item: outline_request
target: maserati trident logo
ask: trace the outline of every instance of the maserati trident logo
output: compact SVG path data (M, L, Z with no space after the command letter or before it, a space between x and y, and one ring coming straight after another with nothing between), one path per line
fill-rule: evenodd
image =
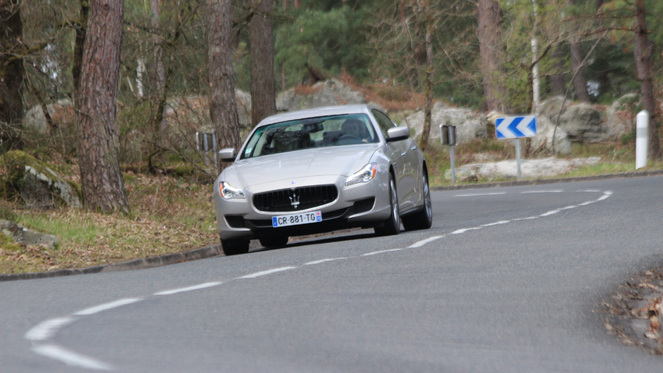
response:
M294 209L297 209L300 203L300 196L295 193L297 192L293 191L292 190L291 196L289 196L290 201L291 205Z

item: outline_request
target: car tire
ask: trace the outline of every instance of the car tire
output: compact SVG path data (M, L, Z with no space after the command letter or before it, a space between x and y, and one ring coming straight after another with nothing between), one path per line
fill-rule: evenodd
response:
M285 247L287 244L289 237L285 236L278 235L276 236L263 237L259 238L261 245L268 249L272 249Z
M390 207L391 213L388 219L384 221L382 225L374 228L376 234L382 236L391 235L395 235L399 233L400 229L400 213L396 185L393 176L391 176L389 186L389 193Z
M432 203L430 193L430 189L427 174L422 172L423 200L423 207L417 212L407 216L404 216L402 220L404 228L409 231L412 230L429 229L432 225Z
M249 249L249 240L238 239L232 240L227 240L221 239L221 243L222 249L225 255L228 256L248 253Z

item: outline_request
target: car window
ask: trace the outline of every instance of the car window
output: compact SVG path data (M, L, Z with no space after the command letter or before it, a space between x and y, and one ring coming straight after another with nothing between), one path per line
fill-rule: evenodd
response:
M248 158L307 149L368 143L374 143L379 141L377 134L367 115L363 114L349 114L343 115L309 118L272 124L260 127L255 131L247 142L241 158Z
M372 112L379 125L381 131L384 137L387 138L387 131L391 128L397 127L396 126L387 115L378 110L374 109L373 108Z

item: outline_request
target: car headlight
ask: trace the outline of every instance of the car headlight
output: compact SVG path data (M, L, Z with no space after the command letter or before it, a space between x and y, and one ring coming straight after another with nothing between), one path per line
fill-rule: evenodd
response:
M225 199L245 199L246 197L245 193L241 190L232 186L228 182L221 181L219 184L219 191L221 196Z
M377 163L373 162L366 165L359 171L349 176L346 180L345 185L347 186L359 183L365 183L371 181L376 176L377 170Z

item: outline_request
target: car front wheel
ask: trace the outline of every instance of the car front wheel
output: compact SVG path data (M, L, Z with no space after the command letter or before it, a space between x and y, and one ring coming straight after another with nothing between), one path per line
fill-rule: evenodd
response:
M276 235L278 236L261 237L259 240L262 246L263 246L268 249L272 249L285 247L288 241L288 236L284 236Z
M403 225L406 230L429 229L432 225L432 204L428 179L426 173L422 173L422 183L423 191L422 195L423 199L423 205L420 210L413 214L403 217Z
M240 239L228 240L221 239L221 243L222 249L225 255L228 256L248 253L249 249L249 240Z
M400 213L397 194L396 185L393 176L390 178L389 191L390 208L391 212L390 217L384 221L383 225L375 228L375 233L378 235L394 235L399 233L400 229Z

